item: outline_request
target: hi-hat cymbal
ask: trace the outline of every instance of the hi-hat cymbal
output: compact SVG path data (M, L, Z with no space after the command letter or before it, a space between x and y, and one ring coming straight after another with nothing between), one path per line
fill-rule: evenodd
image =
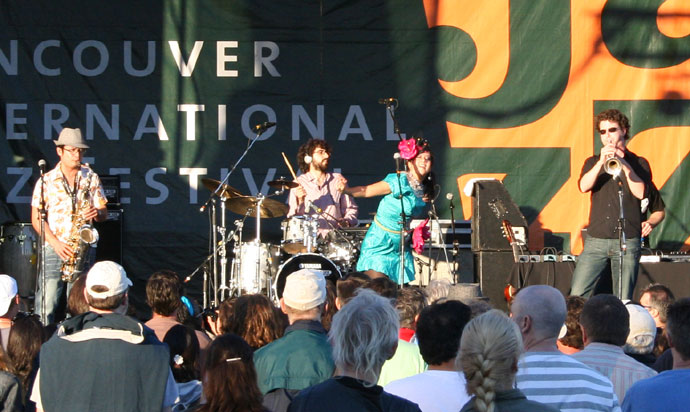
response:
M236 197L233 197L225 201L227 207L233 212L241 215L246 214L249 209L254 209L258 202L257 198L252 196L240 196ZM287 213L289 209L287 205L273 199L265 198L261 205L261 218L270 218L283 216ZM256 214L255 210L252 214Z
M215 192L218 186L222 185L221 189L218 193L219 197L224 198L231 198L241 196L243 196L240 191L226 184L221 184L220 181L208 178L202 178L201 181L204 186L211 191Z
M276 189L290 189L298 187L299 185L298 183L293 181L289 181L282 177L281 178L268 182L268 186L269 186Z

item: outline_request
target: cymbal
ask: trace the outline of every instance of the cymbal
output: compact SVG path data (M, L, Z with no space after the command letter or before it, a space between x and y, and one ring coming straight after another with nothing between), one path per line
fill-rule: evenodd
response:
M238 190L226 184L222 184L222 189L217 194L222 198L231 198L239 196L242 196L242 193ZM221 185L220 181L208 178L202 178L201 181L204 186L208 189L213 192Z
M289 181L284 178L281 177L281 178L268 182L268 186L269 186L276 189L284 189L282 188L290 189L298 187L299 185L298 183L293 181Z
M233 197L225 201L227 207L233 212L239 214L246 214L249 209L254 209L258 201L256 197L250 196L239 196ZM262 201L260 218L270 218L283 216L287 213L289 209L287 205L273 199L266 198ZM254 212L251 214L255 214L255 210Z

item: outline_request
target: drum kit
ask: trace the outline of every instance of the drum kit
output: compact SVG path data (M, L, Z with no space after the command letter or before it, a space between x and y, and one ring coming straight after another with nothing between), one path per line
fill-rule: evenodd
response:
M288 205L270 197L281 195L287 190L297 187L298 183L281 178L267 183L276 191L270 195L246 196L236 189L214 179L202 178L202 184L209 190L218 194L221 201L221 223L213 229L222 237L219 241L213 240L216 247L205 262L213 261L219 272L212 286L204 285L204 293L209 293L212 297L211 305L217 305L228 297L254 293L265 293L277 303L281 297L287 276L294 271L307 268L323 271L327 279L335 281L344 273L354 270L360 247L366 228L352 228L332 230L325 239L318 237L318 215L293 216L281 221L282 237L279 245L261 241L261 220L283 217L288 213ZM250 241L243 241L244 223L249 216L256 217L256 237ZM230 231L226 229L225 209L244 217L235 221ZM231 250L232 258L228 259L228 250ZM195 275L196 271L186 278L188 279Z

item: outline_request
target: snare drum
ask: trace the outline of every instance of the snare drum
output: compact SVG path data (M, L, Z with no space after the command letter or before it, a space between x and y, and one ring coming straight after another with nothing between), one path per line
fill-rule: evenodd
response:
M237 245L234 250L235 257L232 262L232 277L236 283L235 286L239 287L244 293L258 293L267 288L267 280L270 279L275 270L278 265L279 251L277 247L273 245L262 243L258 245L255 241Z
M300 269L312 269L324 271L326 279L335 283L341 276L341 272L334 263L322 255L313 253L306 253L302 254L298 254L290 258L281 265L278 271L273 287L276 300L282 298L285 282L288 275Z
M281 244L282 249L289 254L295 254L313 251L316 246L318 223L309 216L293 216L282 222L281 226L283 233L283 238Z
M38 238L30 223L11 223L3 225L0 229L0 273L7 273L16 280L18 288L18 294L23 297L33 296L35 291L37 268L37 249Z

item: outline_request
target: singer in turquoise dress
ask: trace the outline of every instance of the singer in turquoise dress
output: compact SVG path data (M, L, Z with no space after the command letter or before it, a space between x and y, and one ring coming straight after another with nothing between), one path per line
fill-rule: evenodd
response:
M402 199L408 224L412 216L417 216L421 214L426 204L422 199L423 193L421 188L416 191L411 187L406 173L401 173L399 185L396 172L386 175L383 181L387 183L392 193L383 197L378 206L374 220L369 228L361 246L361 251L357 266L358 271L373 270L385 274L392 280L398 283L400 268L400 251L401 203L399 197L402 187ZM404 284L415 279L414 261L409 244L409 233L405 240Z
M426 140L416 139L418 143L413 157L407 153L406 162L406 171L400 172L399 180L397 173L388 174L382 181L366 186L359 186L345 189L345 193L358 197L384 196L379 203L375 217L362 243L360 254L356 269L374 277L385 275L398 284L411 282L415 278L414 261L410 246L410 234L406 234L404 258L404 279L400 280L400 245L401 207L400 194L408 226L411 218L421 216L426 204L425 200L433 197L434 183L433 175L430 171L433 159Z

